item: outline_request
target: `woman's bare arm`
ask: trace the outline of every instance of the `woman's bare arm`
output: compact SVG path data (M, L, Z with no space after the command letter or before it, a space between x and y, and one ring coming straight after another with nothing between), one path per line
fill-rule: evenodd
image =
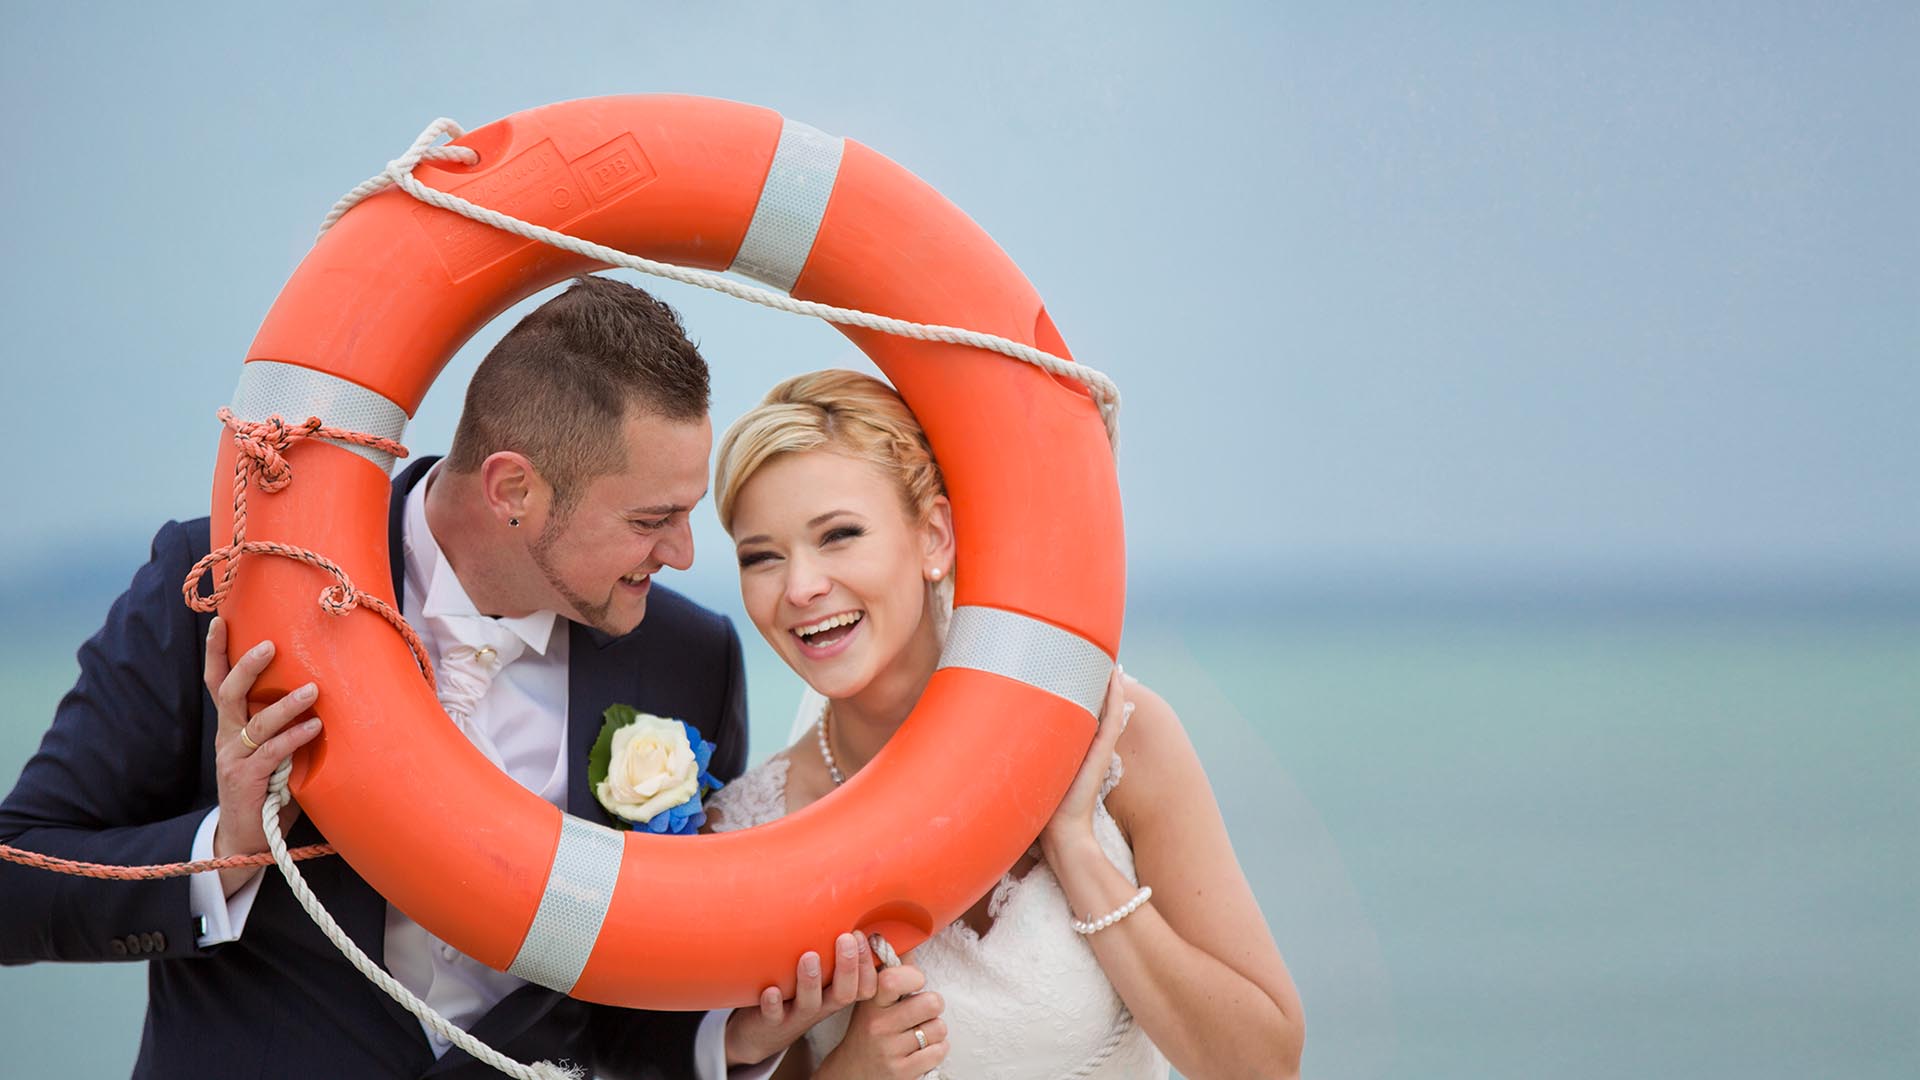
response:
M1305 1028L1298 994L1234 853L1207 777L1175 713L1160 696L1129 679L1125 696L1136 708L1118 743L1125 777L1108 797L1107 806L1131 841L1139 881L1154 888L1150 903L1088 939L1106 974L1150 1038L1180 1073L1194 1080L1228 1077L1297 1077ZM1048 827L1046 857L1076 913L1085 920L1124 905L1136 891L1098 845L1090 828L1065 830ZM1087 769L1104 771L1106 763L1089 761Z

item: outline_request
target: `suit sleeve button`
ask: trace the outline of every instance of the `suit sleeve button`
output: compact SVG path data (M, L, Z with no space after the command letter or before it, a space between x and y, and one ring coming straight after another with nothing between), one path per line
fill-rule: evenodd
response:
M115 956L126 956L128 952L126 944L124 940L118 938L110 939L109 947L111 954Z
M140 946L140 940L138 934L129 934L123 939L125 948L128 953L137 955L141 951Z
M167 941L164 932L157 931L153 933L154 943L154 951L159 952L165 952L167 948Z

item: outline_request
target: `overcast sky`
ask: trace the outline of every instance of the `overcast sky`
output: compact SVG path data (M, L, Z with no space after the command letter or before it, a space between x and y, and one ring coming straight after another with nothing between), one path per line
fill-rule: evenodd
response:
M0 516L0 568L17 578L73 544L135 563L156 523L206 510L216 422L254 331L333 199L395 155L438 114L474 126L547 101L607 93L678 90L755 102L881 150L928 180L988 229L1033 279L1076 355L1116 376L1127 395L1122 470L1134 580L1920 582L1920 275L1918 11L1910 4L1645 4L1548 14L1546 5L1169 5L627 3L235 5L216 17L154 5L12 5L0 20L0 96L7 110L0 273L11 512ZM786 373L860 360L830 328L665 285L714 367L721 426ZM421 452L445 448L463 382L498 324L449 368L408 435ZM701 512L701 566L728 575L717 523Z

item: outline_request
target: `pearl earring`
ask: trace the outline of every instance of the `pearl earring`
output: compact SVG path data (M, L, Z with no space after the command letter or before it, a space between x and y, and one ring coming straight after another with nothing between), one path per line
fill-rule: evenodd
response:
M937 583L943 579L945 571L940 567L933 567L928 572L928 577L932 582Z

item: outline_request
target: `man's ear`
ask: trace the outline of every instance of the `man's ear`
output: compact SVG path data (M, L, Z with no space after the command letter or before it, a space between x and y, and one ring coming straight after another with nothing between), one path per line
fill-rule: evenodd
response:
M938 570L937 578L951 576L954 565L956 545L953 527L951 503L945 495L939 495L934 498L922 518L921 528L923 535L923 576Z
M512 451L500 451L486 457L479 470L481 491L490 512L501 524L517 523L538 531L552 505L551 489L525 455Z

